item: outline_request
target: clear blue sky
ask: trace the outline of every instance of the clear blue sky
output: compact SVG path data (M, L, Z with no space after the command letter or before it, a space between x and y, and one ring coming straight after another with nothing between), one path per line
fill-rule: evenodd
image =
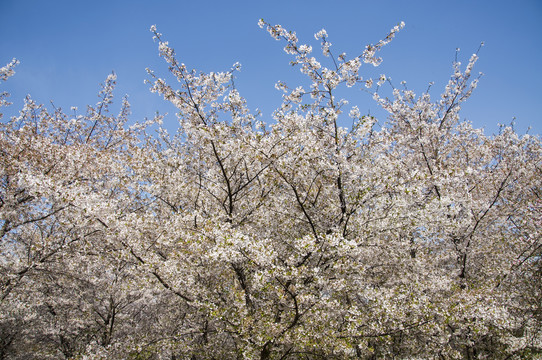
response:
M270 122L271 113L280 103L280 93L273 87L278 79L294 85L302 79L298 70L289 66L289 58L282 50L282 46L256 25L259 18L296 31L301 41L316 45L312 34L324 27L327 31L335 53L359 54L366 44L378 42L397 22L404 21L406 26L381 54L385 60L376 73L386 73L397 84L404 79L410 88L421 94L433 80L433 96L437 95L449 78L456 48L461 48L460 58L464 64L481 43L485 41L476 70L485 74L473 96L463 108L462 116L490 133L497 132L497 123L509 123L515 117L517 131L524 132L531 126L531 133L542 134L542 0L423 1L409 0L336 0L208 1L158 0L154 1L0 0L0 67L15 57L21 61L15 74L0 90L11 92L14 106L3 113L9 115L20 108L25 95L29 93L37 102L49 104L50 100L68 111L71 105L83 110L86 104L95 104L99 85L112 70L118 74L117 98L127 93L133 108L133 121L151 117L158 110L172 113L176 110L150 91L142 81L147 78L145 67L154 68L159 75L167 71L148 29L154 24L175 49L182 62L204 71L225 71L237 60L243 65L235 84L249 102L249 107L262 109L265 122ZM360 110L381 116L370 96L362 92L349 92L350 105L359 105Z

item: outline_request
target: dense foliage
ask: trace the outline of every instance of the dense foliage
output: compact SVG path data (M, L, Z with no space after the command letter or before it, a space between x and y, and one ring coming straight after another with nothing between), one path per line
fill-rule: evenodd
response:
M451 78L439 98L395 88L389 99L375 91L387 80L363 78L359 71L363 64L379 65L378 51L393 38L403 24L396 26L384 40L366 47L358 57L334 56L325 30L316 33L328 69L312 55L312 47L299 44L295 33L260 21L260 26L286 44L284 49L310 81L310 89L277 83L284 100L268 125L251 113L233 83L234 68L226 73L200 73L181 64L155 27L151 28L160 50L180 88L174 88L149 70L151 89L178 107L178 132L170 136L161 126L161 118L128 126L129 104L125 99L117 117L110 113L116 76L110 74L99 93L100 101L82 114L50 110L28 98L18 116L2 120L0 138L0 359L201 359L466 358L514 359L535 357L542 353L542 238L542 149L539 137L519 134L504 126L498 135L488 136L459 117L459 109L478 83L471 73L477 58L474 54L464 69L456 61ZM382 123L335 96L340 86L366 89L390 116ZM15 60L0 70L0 82L13 75ZM352 125L346 128L337 124L349 116ZM1 106L7 105L7 94L1 94Z

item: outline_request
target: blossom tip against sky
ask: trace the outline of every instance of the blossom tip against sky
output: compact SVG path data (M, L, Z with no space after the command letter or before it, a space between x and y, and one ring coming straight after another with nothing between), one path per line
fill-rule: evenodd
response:
M536 0L509 1L457 1L452 4L432 1L345 1L330 3L325 1L299 2L278 1L262 3L244 1L224 2L220 1L188 2L99 1L87 2L59 1L3 0L0 4L0 25L5 35L0 41L0 61L2 67L14 57L21 61L16 75L3 85L3 90L11 93L14 104L11 110L16 112L28 93L38 102L47 104L51 101L64 108L75 106L82 108L95 102L95 92L109 73L115 71L118 76L117 98L130 94L134 122L153 115L158 111L168 113L173 124L175 108L149 92L142 80L147 79L146 67L166 75L167 69L158 55L157 46L148 30L152 26L157 28L187 66L203 71L227 71L237 61L244 67L236 79L236 85L252 109L260 108L265 121L270 122L273 110L280 105L281 95L273 87L280 79L294 87L303 77L288 65L290 60L277 43L257 27L260 19L296 32L301 43L318 46L313 37L322 28L326 29L333 51L354 56L368 44L375 43L392 27L403 22L407 25L382 52L383 64L374 71L385 74L395 85L405 81L408 87L419 94L426 90L429 82L435 82L433 95L438 96L451 75L456 48L461 48L457 59L466 65L470 56L484 43L475 72L483 72L479 87L463 109L463 116L491 134L498 131L498 125L514 122L518 132L542 133L542 118L538 109L542 96L538 88L542 80L542 47L540 43L542 16L542 3ZM361 111L384 116L369 96L353 91L347 95L352 105L358 105Z

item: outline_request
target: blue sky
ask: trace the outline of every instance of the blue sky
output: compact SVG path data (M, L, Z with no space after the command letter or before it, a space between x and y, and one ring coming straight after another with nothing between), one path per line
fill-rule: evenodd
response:
M256 25L259 18L295 31L301 41L318 47L312 35L323 27L327 30L334 52L358 55L367 43L375 43L401 20L407 25L381 53L385 61L376 71L365 65L366 74L385 73L397 84L404 80L410 88L421 94L433 80L432 94L436 98L449 78L456 48L461 48L459 59L465 64L481 42L485 43L475 70L484 73L477 90L463 108L462 116L490 133L496 132L498 123L509 123L515 118L516 129L521 133L532 127L531 133L542 134L542 90L542 0L423 1L409 0L354 1L338 0L213 1L131 0L56 1L0 0L0 67L15 57L21 61L15 74L0 90L11 92L13 105L4 115L10 115L20 108L25 95L30 94L38 102L48 104L52 100L68 112L71 106L85 107L96 102L99 85L112 70L117 74L117 107L123 94L128 94L134 120L152 117L156 110L172 114L166 119L173 128L175 109L155 94L151 94L143 81L148 78L144 68L149 67L165 77L167 70L148 29L153 23L175 49L181 61L202 71L224 71L237 61L242 64L242 71L237 74L236 85L252 109L260 108L265 122L271 122L271 113L280 103L280 94L274 87L275 81L282 80L293 86L303 81L301 74L289 65L290 58L282 50L282 46ZM361 91L348 91L347 96L351 104L384 120L370 96Z

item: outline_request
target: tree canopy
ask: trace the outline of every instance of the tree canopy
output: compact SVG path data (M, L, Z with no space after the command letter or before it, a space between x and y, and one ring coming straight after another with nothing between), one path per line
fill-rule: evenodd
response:
M0 123L0 359L308 359L379 358L508 359L535 358L542 353L542 201L542 149L539 136L520 135L505 125L497 135L489 136L460 117L460 108L478 84L472 69L478 57L475 53L464 68L456 59L448 82L440 97L393 86L384 75L374 79L362 76L362 68L380 65L379 50L391 41L404 24L397 24L383 40L365 47L357 57L334 53L325 29L314 35L322 52L315 56L310 45L300 44L295 33L260 20L260 26L282 43L294 66L307 76L309 87L276 83L284 101L267 124L249 108L233 82L238 63L226 72L201 73L184 65L154 25L151 30L176 85L149 70L149 87L178 108L178 130L172 135L162 126L162 117L134 124L129 120L130 106L125 97L117 116L111 112L116 75L108 76L99 93L99 102L84 112L49 109L28 97L20 113ZM359 88L390 114L379 121L338 96L342 87ZM17 60L0 69L0 82L13 75ZM0 95L0 106L7 106L8 93Z

